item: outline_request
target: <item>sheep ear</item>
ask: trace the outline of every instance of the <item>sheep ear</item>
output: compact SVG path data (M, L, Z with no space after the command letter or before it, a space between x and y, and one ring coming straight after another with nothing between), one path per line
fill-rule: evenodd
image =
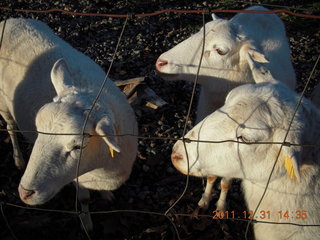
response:
M295 151L292 146L290 147L284 146L282 150L284 153L285 158L283 162L285 168L289 178L291 179L289 180L296 180L299 182L301 181L300 168L301 157L301 153L299 151Z
M110 124L110 119L106 116L102 118L101 118L96 125L95 131L96 131L98 135L102 135L104 137L102 137L105 143L108 145L110 153L112 157L114 156L114 152L112 151L120 152L120 148L118 145L117 141L117 137L115 136L115 132L114 128L112 124Z
M267 63L270 61L264 56L265 55L253 49L250 49L248 52L248 53L255 62L263 63Z
M51 71L51 80L54 87L56 91L57 95L60 95L61 93L72 85L72 79L71 74L68 68L67 64L64 59L60 59L56 61Z
M255 48L250 42L245 42L241 47L239 52L240 58L240 62L244 62L248 61L248 54L252 60L252 61L262 63L266 63L270 61L265 57L263 53L258 52Z
M240 66L245 63L249 65L252 74L253 80L254 78L255 83L267 82L271 82L275 83L276 81L272 75L269 69L262 65L261 63L265 63L269 62L262 53L258 52L254 48L251 44L245 43L241 48L239 53L240 55Z
M213 20L217 20L220 19L216 14L212 13L211 15Z
M270 61L263 55L265 54L261 53L255 49L255 48L250 42L246 42L248 43L243 44L239 51L240 57L240 62L243 61L248 61L248 56L250 56L250 59L255 62L262 63L267 63Z
M237 34L236 37L237 41L241 42L245 41L247 37L245 36L247 35L241 34Z
M259 63L254 61L249 53L245 56L247 57L247 62L249 65L252 74L253 80L254 78L255 83L270 82L274 83L278 82L274 78L269 69Z

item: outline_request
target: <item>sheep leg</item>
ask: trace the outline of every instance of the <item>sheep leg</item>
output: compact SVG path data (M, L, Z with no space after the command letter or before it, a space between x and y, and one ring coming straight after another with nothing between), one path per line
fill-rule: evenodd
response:
M21 170L25 169L26 165L21 151L19 145L16 133L13 131L18 129L17 128L15 121L9 116L5 114L2 114L3 117L7 124L7 130L9 134L12 143L13 149L13 156L15 163L16 167Z
M90 193L88 189L85 188L79 184L78 193L78 199L80 203L81 207L81 212L79 216L82 223L82 226L88 231L92 231L93 227L93 225L89 210ZM76 182L73 183L76 184Z
M219 198L217 202L216 203L216 210L219 211L225 211L226 209L226 199L228 191L232 182L232 179L230 178L222 178L221 181L221 190Z
M203 192L202 197L198 203L198 206L203 209L205 210L208 209L212 196L212 190L215 180L216 182L217 177L215 176L210 176L212 177L207 177L207 181L204 193Z

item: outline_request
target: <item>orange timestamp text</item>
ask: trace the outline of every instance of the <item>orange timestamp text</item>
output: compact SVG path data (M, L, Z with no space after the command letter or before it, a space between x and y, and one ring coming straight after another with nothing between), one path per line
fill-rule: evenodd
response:
M256 220L261 219L261 220L274 218L276 217L280 219L307 219L308 217L308 212L305 210L295 210L297 211L281 210L277 211L273 217L271 211L259 210L254 216L254 211L244 211L237 213L234 211L219 211L217 210L212 212L213 214L213 219L254 219Z

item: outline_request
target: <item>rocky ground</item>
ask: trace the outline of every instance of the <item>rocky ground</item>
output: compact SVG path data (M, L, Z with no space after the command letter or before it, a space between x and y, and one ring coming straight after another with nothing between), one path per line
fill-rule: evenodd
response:
M140 18L136 17L129 19L118 54L110 74L113 79L122 80L140 76L146 77L146 84L169 104L156 110L146 107L143 101L136 110L140 128L140 136L180 137L183 130L192 88L188 82L166 82L154 74L154 64L158 56L195 32L202 26L202 16L197 14L179 14L169 13L151 17ZM93 192L90 206L92 211L104 211L124 209L164 213L181 194L185 185L186 177L177 172L172 166L170 160L171 148L174 142L170 140L153 140L139 139L139 153L130 178L126 184L114 192L116 200L110 204L103 201L97 193ZM28 17L44 21L62 38L79 50L92 58L106 70L109 66L124 20L119 18L74 16L53 12L49 14L37 13L21 13L1 10L0 20L10 17ZM72 214L24 209L1 204L0 221L0 239L89 239L82 230L78 218ZM100 13L115 13L119 14L151 12L167 8L180 9L201 9L205 8L242 9L250 5L239 1L195 1L179 0L94 1L83 0L79 1L63 0L50 1L36 0L27 1L19 0L13 5L11 1L1 0L0 7L9 6L14 9L43 9L58 8L70 11ZM92 239L178 239L171 224L166 217L147 213L128 213L96 214L92 216L95 228L90 235ZM319 20L294 17L288 15L280 14L285 24L292 51L293 61L298 80L297 91L301 91L320 52L319 39L320 35ZM169 216L177 228L182 239L243 239L247 223L238 219L216 220L206 217L196 219L188 216ZM6 133L0 131L0 202L24 206L18 198L17 187L22 173L16 169L13 163L11 143ZM201 179L191 178L186 194L174 208L173 213L192 214L202 193L203 183ZM70 183L55 198L40 208L74 211L75 188ZM263 3L276 4L299 8L290 10L301 13L319 15L319 4L308 1L259 1ZM239 181L235 181L228 196L228 209L240 213L246 209L240 189ZM211 207L204 213L211 216L220 189L217 183ZM306 95L308 96L319 78L320 72L318 67L312 79ZM32 146L24 141L21 136L20 141L27 159ZM194 106L188 124L188 130L193 124L196 115ZM231 18L233 14L220 14L220 16ZM253 238L250 230L248 240ZM211 20L208 14L206 21ZM280 8L269 6L270 9ZM4 128L3 120L0 127Z

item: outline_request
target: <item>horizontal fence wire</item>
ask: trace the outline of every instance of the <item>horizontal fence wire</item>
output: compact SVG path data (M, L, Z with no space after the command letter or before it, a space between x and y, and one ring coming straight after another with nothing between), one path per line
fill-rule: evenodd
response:
M256 5L268 7L281 8L291 9L294 10L303 11L314 12L314 9L303 8L292 6L288 6L276 4L260 3L262 2L244 1L238 0L235 2L240 3L242 3L252 5Z
M220 219L235 221L243 222L262 223L266 224L289 225L305 227L320 227L320 224L301 224L289 222L271 222L260 220L255 219L235 218L213 218L213 215L205 214L199 214L196 216L200 217L209 218L216 220L222 220ZM10 203L0 202L0 207L6 206L7 207L22 209L31 211L48 212L65 214L70 215L74 215L76 218L79 214L79 212L73 211L60 210L56 209L51 209L35 207L22 206L20 205ZM90 211L90 214L94 215L109 214L114 214L129 213L146 214L151 215L155 215L163 217L168 217L167 213L152 211L137 210L127 209L116 209L118 210L96 211ZM181 213L171 213L172 216L181 217L194 217L194 215L193 214Z
M55 8L45 10L25 9L15 9L8 7L0 7L0 10L7 11L22 13L42 13L46 14L50 13L57 12L64 14L76 16L82 16L109 17L116 18L139 17L149 17L158 15L166 13L194 13L199 14L203 13L203 10L189 10L167 9L161 10L150 13L125 14L98 13L92 13L76 12ZM235 10L213 9L206 9L206 12L211 13L263 13L267 14L278 13L285 13L294 16L298 17L309 18L320 19L320 16L308 14L302 14L293 12L289 10L283 9L270 10L266 11L246 10Z
M108 137L124 137L128 136L133 137L137 137L138 139L147 140L179 141L183 141L187 143L195 142L202 143L211 143L215 144L230 143L234 143L246 145L280 145L282 144L288 147L294 146L298 146L308 148L319 148L320 144L302 143L297 143L285 141L286 142L267 141L247 142L236 140L229 139L217 141L211 140L192 139L185 137L176 138L172 137L146 136L133 134L123 134L107 135L103 135L84 133L57 133L47 132L32 130L16 130L12 129L10 130L2 128L1 127L0 132L4 132L27 133L31 133L47 135L76 136L84 136L89 138L94 137L101 137L99 138Z
M285 9L279 9L267 11L237 10L208 9L202 10L183 10L165 9L151 13L129 14L86 13L74 12L55 8L46 10L18 9L14 9L7 7L0 7L0 10L6 11L30 13L46 13L59 12L63 14L78 16L114 17L126 18L122 31L118 39L118 43L114 55L114 57L120 44L121 38L128 20L131 17L148 17L166 13L192 13L203 14L203 21L204 19L204 15L210 13L265 13L269 14L276 13L284 13L298 17L318 19L320 18L320 16L296 13ZM182 138L143 136L128 134L124 134L122 135L108 135L108 137L113 137L134 136L140 139L183 141L184 145L191 142L212 143L224 143L231 142L239 144L278 144L282 146L291 146L314 147L319 148L320 144L301 144L286 142L286 137L283 142L245 142L234 140L213 141L203 140L195 140L182 137ZM177 238L180 239L179 233L177 227L170 217L174 216L191 217L193 214L177 213L171 211L175 205L179 202L184 195L188 186L188 180L187 181L184 190L176 202L169 208L164 213L160 212L133 210L94 211L90 211L90 214L132 213L141 214L148 214L162 216L168 219L175 231ZM16 238L8 222L3 209L4 206L18 208L35 211L41 211L75 215L79 217L81 212L78 209L77 202L79 186L78 183L79 167L82 155L80 153L77 169L77 183L76 192L75 211L70 211L27 207L4 202L0 202L1 212L3 218L13 238L16 239ZM81 133L50 133L31 130L14 130L0 129L1 132L7 132L32 133L51 135L79 135L83 136L83 141L85 137L103 137L106 135L92 135L84 132L86 122ZM315 224L311 225L281 222L282 223L256 220L257 219L231 219L234 221L244 221L248 222L248 226L252 223L278 224L302 226L305 227L320 227L320 224ZM309 84L310 80L319 61L319 56L301 95L300 102L297 104L296 111L300 105L303 95ZM195 93L195 85L197 81L196 79L194 86L186 119L186 123L188 121L191 107ZM104 82L101 87L100 92L104 89L114 58L113 58ZM100 97L98 93L96 99L92 104L90 111L92 111L95 105L96 100ZM199 214L198 217L203 217L212 218L212 215L203 215ZM261 197L260 203L261 202L268 187L267 183L264 194ZM271 170L268 182L269 182L274 169ZM184 136L186 132L186 124L182 135ZM247 238L248 227L247 226L245 237ZM259 204L253 213L255 214L259 206ZM290 125L286 133L288 134L290 130ZM86 232L88 239L90 239L90 235ZM200 71L198 71L196 78L197 80ZM185 147L186 153L188 158L187 148ZM274 164L278 161L279 154L278 156ZM292 122L296 112L295 112L291 121ZM201 60L198 69L199 70L201 65ZM2 42L3 34L2 32L1 40ZM203 22L203 27L205 27L204 20ZM206 41L203 38L203 43ZM188 179L189 175L188 173L187 178ZM80 219L80 220L83 225L81 218Z

